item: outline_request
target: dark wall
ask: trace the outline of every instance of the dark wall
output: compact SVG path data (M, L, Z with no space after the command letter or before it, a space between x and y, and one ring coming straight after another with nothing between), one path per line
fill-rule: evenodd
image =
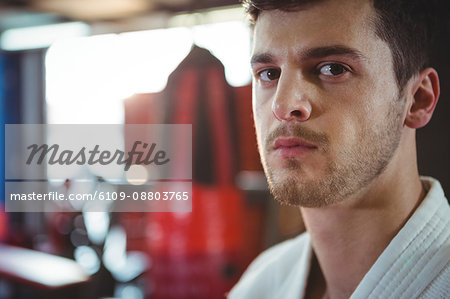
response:
M436 29L436 40L433 46L431 58L431 65L437 69L440 77L441 95L436 110L430 123L425 127L417 131L417 144L419 169L421 174L431 176L437 178L441 182L448 199L450 194L450 95L450 61L449 57L450 51L450 30L449 11L447 3L443 3L442 8L435 16L439 23Z

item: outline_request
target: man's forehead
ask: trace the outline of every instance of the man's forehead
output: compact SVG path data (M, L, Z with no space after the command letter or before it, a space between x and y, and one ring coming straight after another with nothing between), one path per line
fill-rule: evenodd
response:
M264 52L267 48L278 47L287 47L293 44L318 47L317 46L339 45L344 44L355 47L354 46L365 42L365 39L372 37L377 39L372 21L375 14L375 12L370 2L361 0L338 0L336 1L322 1L306 6L299 10L291 11L274 10L262 11L256 22L254 30L254 47Z
M370 24L373 20L376 14L372 1L364 0L327 0L325 1L313 1L288 10L278 9L266 10L262 10L259 14L258 18L255 23L255 29L262 26L270 27L274 25L282 25L288 22L292 24L292 19L297 19L299 25L308 23L310 28L315 25L320 25L325 23L346 25L351 24Z

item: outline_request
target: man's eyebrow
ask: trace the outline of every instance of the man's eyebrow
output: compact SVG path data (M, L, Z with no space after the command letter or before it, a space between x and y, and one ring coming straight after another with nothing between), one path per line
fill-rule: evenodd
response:
M260 54L256 54L252 56L251 60L251 64L252 68L255 64L262 63L271 63L275 60L274 59L272 55L267 53L262 53Z
M340 55L349 56L354 59L361 60L369 60L361 52L355 49L349 47L338 45L331 46L319 47L305 49L299 52L297 56L303 61L308 59L321 58L334 55ZM266 63L271 63L275 61L274 56L268 53L260 53L252 56L251 61L252 66L259 63L265 64Z
M334 55L342 55L349 56L355 59L362 60L368 60L361 52L355 49L349 47L338 45L333 45L335 46L330 46L310 48L300 51L299 56L301 60L313 59L314 58L321 58Z

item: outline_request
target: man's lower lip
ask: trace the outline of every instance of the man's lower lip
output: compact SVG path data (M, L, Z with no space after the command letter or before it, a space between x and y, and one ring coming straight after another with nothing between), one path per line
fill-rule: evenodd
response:
M309 153L316 149L315 148L302 146L295 146L293 147L280 147L275 150L275 154L276 153L280 155L284 158L288 158L299 157Z

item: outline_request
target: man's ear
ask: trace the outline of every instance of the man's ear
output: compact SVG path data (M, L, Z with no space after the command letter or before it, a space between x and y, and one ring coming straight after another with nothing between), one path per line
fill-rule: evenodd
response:
M438 100L440 91L438 74L434 68L426 68L420 72L418 76L415 77L415 81L413 85L412 96L412 101L407 112L405 120L405 125L411 128L415 129L423 127L430 121Z

